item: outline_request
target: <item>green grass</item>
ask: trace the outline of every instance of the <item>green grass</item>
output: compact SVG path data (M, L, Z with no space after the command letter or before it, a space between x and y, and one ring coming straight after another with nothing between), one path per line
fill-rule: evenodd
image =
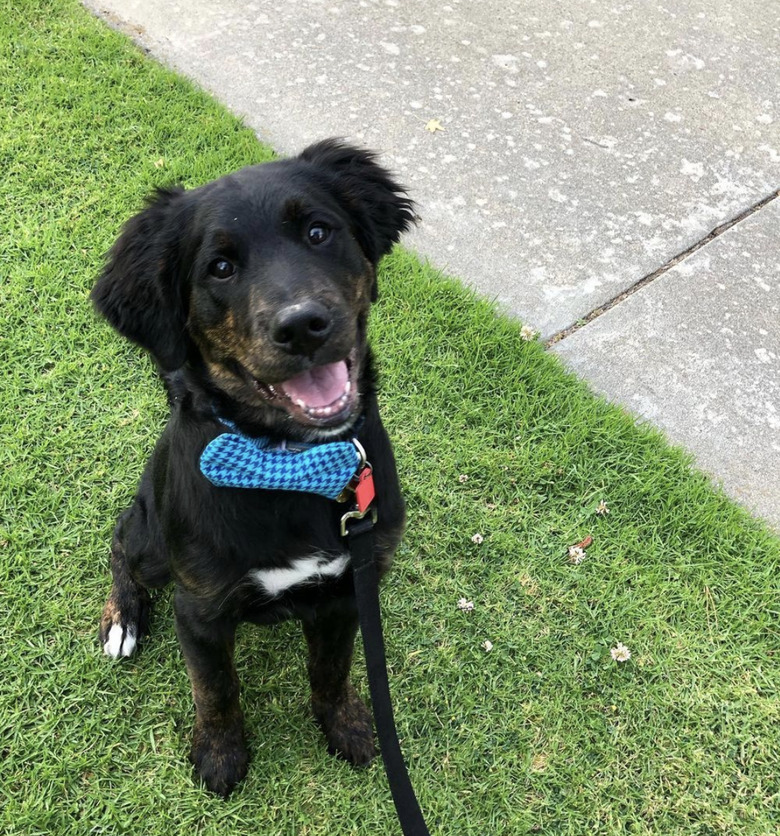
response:
M409 530L382 595L398 727L417 791L434 834L774 834L780 823L779 540L713 489L678 450L592 395L537 344L521 340L517 325L401 250L384 265L372 329L382 369L384 414L396 447L409 509ZM96 639L98 616L109 585L107 545L115 516L127 503L164 418L164 398L147 359L93 317L87 296L106 248L152 186L175 181L196 185L242 165L271 157L250 132L201 92L152 62L69 0L0 2L0 360L3 388L0 457L0 828L2 834L293 834L300 836L397 833L381 764L360 773L329 757L308 711L302 640L297 625L240 630L238 660L253 761L248 779L226 803L197 787L186 759L192 714L189 686L174 636L169 592L159 598L151 639L134 659L115 665L103 657ZM566 548L590 533L595 539L583 563L569 563ZM634 654L625 665L612 661L608 650L621 640ZM367 692L360 654L354 672L359 690ZM461 596L475 601L471 614L457 610ZM603 498L611 510L605 518L594 513Z

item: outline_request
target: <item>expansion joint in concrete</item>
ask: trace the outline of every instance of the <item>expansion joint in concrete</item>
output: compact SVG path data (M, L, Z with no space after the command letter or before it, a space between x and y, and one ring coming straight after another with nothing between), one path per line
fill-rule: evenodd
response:
M690 247L675 256L656 270L638 280L637 282L607 302L595 308L571 325L557 332L545 342L545 347L549 348L576 332L619 304L627 298L650 284L655 280L730 229L762 209L780 196L780 189L773 192L728 221L718 226Z

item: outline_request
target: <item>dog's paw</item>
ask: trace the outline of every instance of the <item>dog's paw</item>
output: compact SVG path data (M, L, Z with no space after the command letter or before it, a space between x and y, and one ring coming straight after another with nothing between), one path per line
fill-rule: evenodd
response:
M225 798L247 774L249 758L244 739L243 730L240 728L231 732L220 732L200 730L196 729L190 754L190 758L198 775L209 790Z
M129 612L124 608L120 610L113 599L109 599L104 608L100 623L99 638L105 654L113 659L125 658L130 656L134 653L139 639L145 631L148 616L147 611L147 602L139 600L134 606L129 606Z
M372 761L376 754L371 713L350 685L347 698L336 705L313 702L314 713L326 736L329 753L341 758L358 767L365 767Z
M103 643L103 649L105 654L114 659L131 656L137 645L137 632L133 625L123 625L119 623L111 625Z

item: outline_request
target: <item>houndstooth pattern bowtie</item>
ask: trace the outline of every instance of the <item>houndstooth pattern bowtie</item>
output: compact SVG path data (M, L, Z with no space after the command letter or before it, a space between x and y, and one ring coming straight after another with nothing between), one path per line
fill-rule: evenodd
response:
M208 444L201 455L200 462L201 473L214 485L220 487L257 488L306 492L319 494L330 499L336 499L351 481L361 464L361 456L352 442L333 442L314 445L305 449L289 449L285 447L272 447L267 438L251 438L234 432L221 434Z

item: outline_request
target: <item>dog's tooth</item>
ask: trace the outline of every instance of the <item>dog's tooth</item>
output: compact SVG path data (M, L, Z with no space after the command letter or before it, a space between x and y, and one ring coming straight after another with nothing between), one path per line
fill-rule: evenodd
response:
M306 403L301 399L298 399L293 402L299 407L304 408L306 407Z
M345 396L349 394L351 390L351 382L352 381L348 380L345 387Z

